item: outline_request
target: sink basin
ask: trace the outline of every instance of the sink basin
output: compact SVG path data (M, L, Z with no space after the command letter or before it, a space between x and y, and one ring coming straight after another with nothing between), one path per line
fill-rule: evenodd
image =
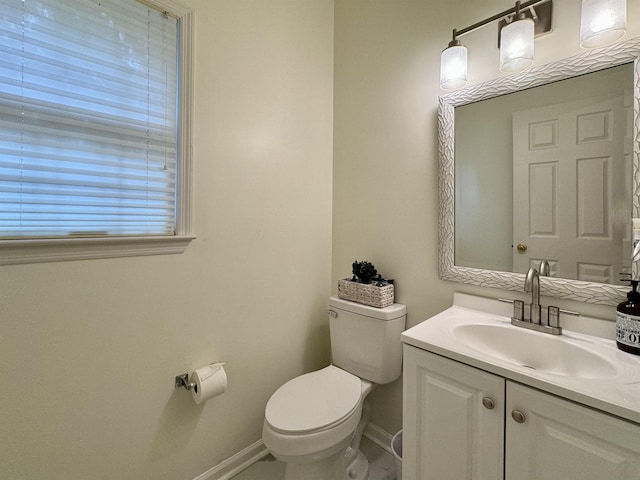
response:
M454 337L469 347L488 355L504 360L519 366L548 373L553 375L575 377L586 379L611 378L617 374L617 370L613 363L605 358L593 353L587 349L569 342L564 338L536 332L509 325L483 324L464 324L454 327L453 332Z
M618 349L615 342L615 324L609 320L600 320L584 316L562 316L563 335L555 336L511 325L513 306L503 301L456 293L451 307L404 331L401 336L406 351L423 350L485 371L507 380L517 382L588 406L640 424L640 356L629 354Z

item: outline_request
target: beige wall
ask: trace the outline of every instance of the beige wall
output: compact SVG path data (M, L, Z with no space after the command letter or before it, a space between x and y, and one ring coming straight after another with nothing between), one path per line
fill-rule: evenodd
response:
M437 164L437 108L440 54L450 40L453 27L460 29L513 6L512 2L501 0L405 0L337 0L335 10L334 169L333 262L332 278L334 291L338 279L349 275L353 259L372 261L384 275L397 280L397 301L408 305L408 324L412 326L450 305L454 290L494 297L516 297L517 293L439 281L437 274L437 221L438 215ZM579 53L580 0L554 1L554 33L536 40L536 65ZM497 27L487 26L460 39L469 49L469 85L500 76L498 68ZM373 422L392 433L401 428L402 385L399 381L373 391ZM553 301L566 308L613 319L613 309L570 302ZM629 38L640 34L640 1L628 1Z
M126 480L190 480L259 439L266 400L287 379L329 363L326 299L330 292L332 181L333 2L322 0L181 0L195 9L195 231L197 238L184 255L133 258L0 267L0 478L10 480ZM230 384L226 394L196 407L188 391L173 389L173 376L216 360L226 361Z

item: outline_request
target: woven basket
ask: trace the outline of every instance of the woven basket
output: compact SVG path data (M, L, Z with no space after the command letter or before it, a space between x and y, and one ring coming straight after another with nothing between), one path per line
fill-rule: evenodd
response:
M338 282L338 297L347 300L379 308L384 308L394 303L394 285L377 286L374 284L364 284L350 281L349 279L340 279Z

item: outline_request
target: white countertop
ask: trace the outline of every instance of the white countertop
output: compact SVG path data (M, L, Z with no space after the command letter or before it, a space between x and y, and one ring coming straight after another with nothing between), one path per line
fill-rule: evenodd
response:
M615 415L640 424L640 356L624 352L618 349L612 335L615 331L615 322L561 315L562 335L552 341L567 342L605 358L615 366L616 373L605 378L582 378L554 374L541 370L533 370L475 349L462 342L452 333L456 327L463 324L510 325L511 305L489 299L456 293L454 297L454 306L403 332L401 338L404 343L469 365L503 377ZM577 326L582 332L589 331L591 335L568 329ZM549 335L544 333L530 332L537 335ZM546 354L541 350L540 355Z

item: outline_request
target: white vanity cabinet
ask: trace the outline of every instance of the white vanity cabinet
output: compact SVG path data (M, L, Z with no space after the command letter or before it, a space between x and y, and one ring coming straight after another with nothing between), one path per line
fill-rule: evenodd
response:
M504 440L505 380L500 377L410 346L404 346L403 443L403 480L499 480L503 479Z
M640 425L636 424L517 383L499 376L405 344L404 358L403 480L556 480L576 478L583 480L640 480Z
M507 380L506 399L506 421L505 476L507 480L545 480L564 479L597 480L640 480L640 425L635 424L517 383Z

